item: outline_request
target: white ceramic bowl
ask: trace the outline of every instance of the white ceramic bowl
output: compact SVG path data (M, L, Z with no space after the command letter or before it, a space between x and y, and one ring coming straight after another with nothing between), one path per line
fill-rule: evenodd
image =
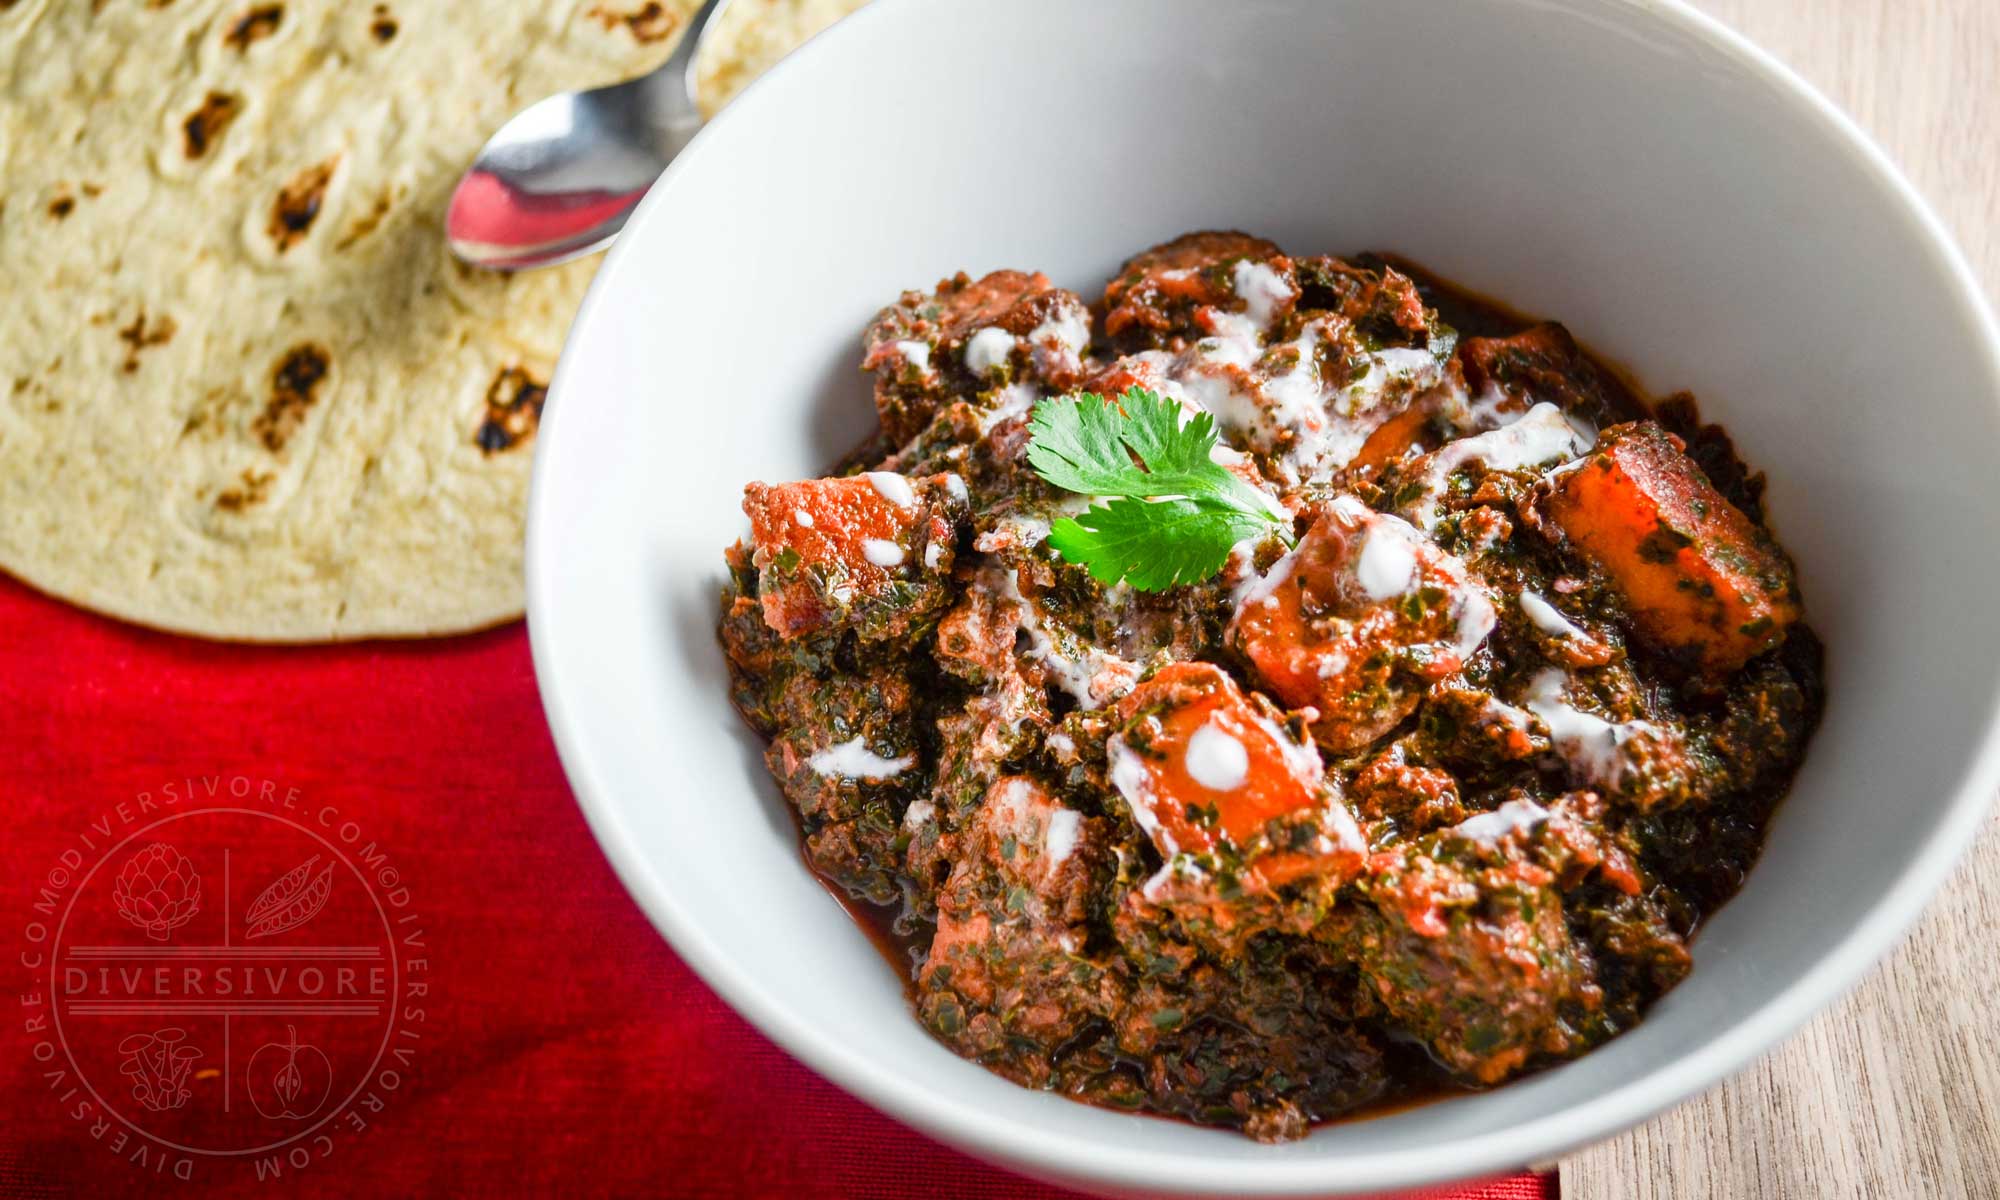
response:
M787 1050L872 1104L944 1140L1029 1173L1097 1188L1266 1195L1371 1191L1518 1168L1637 1122L1735 1071L1853 983L1912 921L1971 836L1995 785L2000 517L2000 366L1993 323L1964 264L1921 201L1849 122L1772 60L1678 3L1575 0L1092 0L882 0L810 44L735 102L653 190L605 263L569 339L540 437L529 537L529 620L543 696L563 759L592 826L633 894L688 963ZM1747 886L1695 942L1696 970L1637 1030L1569 1064L1495 1090L1264 1147L1233 1133L1102 1111L1007 1084L939 1047L909 1016L894 974L802 866L789 816L729 705L713 628L723 547L743 531L742 483L815 476L873 420L857 339L880 304L958 269L1035 268L1091 294L1125 255L1183 230L1243 227L1301 253L1390 249L1527 311L1554 316L1657 392L1689 387L1769 478L1774 524L1800 564L1810 618L1826 641L1830 697L1824 725Z

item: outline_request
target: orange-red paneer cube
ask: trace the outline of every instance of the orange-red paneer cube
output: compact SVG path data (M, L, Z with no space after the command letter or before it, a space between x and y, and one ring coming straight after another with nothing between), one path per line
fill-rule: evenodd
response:
M1430 437L1432 414L1424 402L1413 400L1404 408L1387 419L1373 431L1345 468L1351 475L1360 473L1400 459L1415 446L1421 452Z
M786 638L852 625L866 637L886 637L908 627L910 621L934 611L949 597L942 583L952 566L955 548L954 512L962 505L963 484L950 475L915 481L889 471L773 485L753 483L746 487L743 506L752 523L753 564L759 571L758 595L767 625Z
M1336 754L1354 750L1380 737L1406 718L1431 686L1462 669L1497 620L1493 606L1461 562L1400 518L1374 512L1349 496L1324 505L1298 547L1247 591L1226 634L1230 644L1251 663L1261 684L1286 705L1318 709L1311 729L1318 743Z
M1199 857L1225 852L1243 885L1270 884L1358 865L1363 846L1346 808L1322 793L1323 766L1314 747L1286 726L1283 713L1259 696L1246 696L1222 669L1203 662L1178 662L1165 667L1126 696L1117 709L1120 731L1109 745L1111 780L1165 860L1183 854Z
M1602 432L1595 452L1549 482L1539 510L1577 551L1604 570L1626 601L1635 630L1645 641L1712 680L1732 674L1753 657L1780 644L1801 613L1792 564L1765 533L1715 490L1675 437L1650 420L1615 426Z

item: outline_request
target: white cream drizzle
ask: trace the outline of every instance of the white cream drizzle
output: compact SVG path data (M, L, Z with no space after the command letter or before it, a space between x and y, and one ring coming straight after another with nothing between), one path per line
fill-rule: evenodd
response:
M1384 522L1374 522L1363 534L1363 543L1356 562L1356 581L1369 599L1380 602L1406 594L1414 583L1416 575L1416 553L1410 541L1387 528Z
M1087 644L1079 657L1069 657L1044 627L1037 609L1020 591L1014 569L996 568L992 590L1016 605L1018 627L1031 641L1023 656L1041 664L1058 686L1075 698L1080 708L1092 711L1129 690L1138 681L1140 665Z
M1451 474L1476 461L1493 470L1522 470L1568 460L1589 450L1594 440L1575 427L1555 405L1541 402L1518 420L1497 429L1450 442L1428 457L1422 476L1423 494L1410 507L1414 524L1428 531L1435 528L1441 517L1439 502Z
M1079 840L1082 819L1080 813L1066 808L1058 808L1050 817L1044 834L1044 846L1049 870L1067 860L1073 852Z
M864 540L863 551L867 561L877 566L887 568L901 566L905 560L905 552L897 543L883 539L870 538Z
M993 409L983 413L977 418L977 427L982 435L991 431L994 426L1007 419L1027 413L1040 398L1038 391L1031 385L1017 382L1001 390L998 395L998 402Z
M1110 781L1125 801L1140 829L1169 857L1178 852L1178 845L1172 835L1161 826L1153 810L1153 799L1149 785L1150 775L1143 759L1124 742L1122 736L1114 735L1106 743Z
M1476 584L1467 582L1455 600L1453 614L1458 634L1455 646L1462 660L1470 660L1497 624L1497 612L1490 600Z
M1188 775L1197 783L1211 790L1223 792L1233 791L1242 785L1247 778L1249 766L1248 753L1242 741L1211 719L1196 730L1190 738L1184 754L1184 762Z
M864 477L883 498L902 508L914 508L917 504L917 497L908 479L899 473L882 471L865 472Z
M1279 751L1290 771L1310 786L1317 784L1324 772L1324 766L1315 743L1309 740L1301 744L1287 736L1283 728L1269 717L1260 714L1253 717L1253 721Z
M1173 883L1180 882L1198 885L1208 880L1208 873L1189 854L1173 853L1167 857L1167 861L1140 889L1141 894L1147 901L1157 901Z
M1356 584L1370 601L1382 603L1408 593L1419 582L1418 564L1427 561L1434 576L1442 576L1449 586L1456 637L1453 644L1462 659L1470 659L1497 624L1497 612L1481 587L1473 581L1462 561L1437 546L1424 532L1398 517L1374 512L1353 496L1342 495L1333 501L1332 514L1357 530L1362 545L1353 558ZM1335 673L1344 668L1344 662L1333 668Z
M1265 262L1245 259L1235 263L1232 272L1232 288L1247 306L1245 315L1258 331L1268 330L1280 306L1296 299L1299 293L1296 287Z
M1170 832L1161 825L1154 811L1150 772L1143 758L1115 734L1106 742L1111 784L1125 800L1136 824L1162 853L1165 863L1140 889L1145 899L1157 901L1169 886L1177 882L1199 884L1209 877L1195 857L1183 852ZM1365 849L1365 841L1357 823L1344 805L1335 800L1324 807L1322 835L1315 839L1313 848L1317 853L1358 852ZM1309 786L1316 786L1324 770L1315 744L1292 742L1274 722L1260 714L1253 721L1282 753L1290 770ZM1196 737L1214 726L1205 723ZM1189 748L1190 757L1196 754L1192 737ZM1189 774L1195 775L1195 766L1189 763ZM1231 734L1218 730L1225 737L1236 740ZM1247 778L1247 754L1243 772Z
M976 375L985 375L1006 364L1016 343L1014 336L995 326L979 329L967 342L964 349L964 360L967 368Z
M803 508L796 508L794 515L795 522L802 527L811 528L816 524L812 513Z
M1026 819L1031 802L1039 793L1032 783L1022 777L1011 777L997 782L985 801L995 823L1017 832L1021 829Z
M1362 369L1332 397L1332 410L1344 420L1356 422L1349 439L1353 446L1336 465L1345 465L1361 447L1373 429L1394 413L1384 412L1384 401L1398 391L1416 392L1433 386L1445 378L1434 355L1427 348L1389 347L1369 353L1363 360ZM1375 416L1380 417L1360 424L1358 418Z
M1050 533L1051 522L1048 518L1032 514L1015 513L998 519L993 528L975 537L974 548L982 553L997 553L1012 546L1031 547L1045 540Z
M1588 638L1586 632L1571 622L1556 608L1533 591L1523 589L1519 594L1520 607L1533 625L1543 633L1553 637L1566 638Z
M1549 811L1531 800L1515 799L1504 803L1496 810L1475 815L1453 827L1450 831L1466 838L1487 843L1497 842L1511 833L1531 830L1549 818Z
M861 736L818 751L808 758L807 764L817 774L823 777L871 780L893 778L915 764L915 755L906 755L892 759L883 757L873 752Z
M1368 354L1363 372L1343 388L1331 389L1321 359L1323 323L1307 323L1294 340L1263 347L1258 317L1266 315L1265 301L1280 303L1261 293L1250 314L1218 314L1216 335L1199 340L1166 370L1158 389L1211 413L1225 432L1271 458L1271 470L1287 485L1325 478L1352 461L1389 412L1384 398L1405 383L1412 391L1437 385L1445 378L1428 349L1392 348Z
M1051 345L1076 353L1088 345L1090 337L1087 315L1084 310L1064 305L1027 334L1027 340L1037 345Z
M1481 709L1482 715L1524 732L1531 730L1531 715L1525 710L1490 696L1484 702Z
M996 519L992 528L974 538L974 548L982 553L996 553L1013 547L1028 548L1044 542L1049 535L1053 521L1063 516L1073 516L1088 510L1095 498L1067 493L1051 505L1048 512L1030 512L1012 511Z
M1514 399L1489 379L1479 394L1468 401L1463 418L1466 426L1476 431L1484 431L1500 428L1519 420L1527 410L1513 408Z
M1635 737L1656 737L1664 734L1660 727L1643 719L1618 724L1576 709L1565 701L1566 673L1552 668L1541 671L1532 679L1524 701L1525 707L1544 723L1555 751L1583 780L1616 790L1632 763L1622 748Z
M1276 590L1289 579L1296 566L1296 549L1283 554L1263 575L1250 574L1237 586L1232 595L1236 619L1240 619L1244 611L1253 605L1276 603Z
M1349 668L1350 660L1347 654L1334 650L1328 650L1320 654L1315 673L1322 679L1330 679L1339 676Z
M1335 800L1326 807L1326 833L1317 848L1323 853L1330 853L1338 849L1358 854L1366 850L1367 843L1356 820L1343 800Z

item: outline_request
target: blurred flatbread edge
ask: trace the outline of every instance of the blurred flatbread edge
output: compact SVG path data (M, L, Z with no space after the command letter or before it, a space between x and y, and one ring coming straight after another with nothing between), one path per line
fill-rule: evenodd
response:
M0 250L17 303L0 315L0 567L44 592L137 624L225 640L291 642L458 633L509 621L523 611L523 523L531 454L548 377L595 260L514 276L470 270L446 255L439 220L456 176L492 129L526 102L555 91L610 82L648 69L668 54L693 3L458 1L450 5L178 1L162 8L22 0L0 13ZM860 0L735 0L703 52L700 74L710 107Z

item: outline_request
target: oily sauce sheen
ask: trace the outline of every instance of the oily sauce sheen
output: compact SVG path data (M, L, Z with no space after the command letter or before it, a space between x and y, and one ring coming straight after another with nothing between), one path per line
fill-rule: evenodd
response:
M1629 1028L1691 969L1687 940L1749 870L1823 707L1819 652L1788 559L1764 525L1760 480L1684 394L1653 405L1554 326L1458 291L1399 259L1296 257L1246 234L1204 232L1143 251L1089 300L1028 272L953 277L885 307L863 337L881 431L826 478L747 487L750 536L731 549L721 630L736 708L770 742L766 761L798 818L804 857L903 980L914 1016L947 1047L1016 1082L1115 1108L1237 1128L1265 1141L1503 1081L1577 1055ZM1213 417L1221 438L1210 457L1281 506L1290 527L1241 541L1217 576L1152 592L1102 584L1050 547L1049 527L1092 503L1046 482L1027 459L1036 405L1083 392L1115 399L1133 387Z

